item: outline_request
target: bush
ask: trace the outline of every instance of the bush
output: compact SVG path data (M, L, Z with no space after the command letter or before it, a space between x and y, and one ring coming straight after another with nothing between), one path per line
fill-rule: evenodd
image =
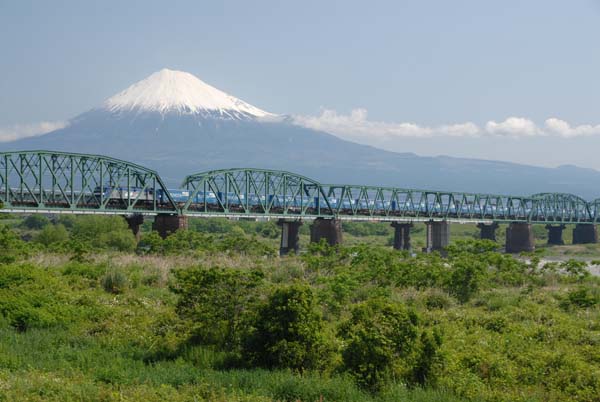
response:
M101 280L101 283L105 291L111 293L116 294L123 293L126 289L128 285L128 281L124 273L119 270L114 270L114 269L105 273Z
M271 246L253 237L249 238L242 233L236 233L234 232L225 236L215 245L218 251L230 253L238 253L255 256L269 256L273 257L277 255L276 250Z
M592 307L599 303L600 295L596 292L591 291L591 290L585 287L578 288L580 289L573 290L568 293L568 299L571 305L583 308L587 308Z
M65 286L64 282L46 270L29 264L7 265L0 268L0 316L4 317L9 325L22 332L34 328L42 328L60 325L73 321L85 313L87 309L79 309L74 307Z
M64 267L62 272L64 276L80 277L88 279L96 282L106 272L106 268L104 266L95 264L76 262L78 261L73 261Z
M270 221L266 222L262 222L256 226L256 232L261 236L265 238L274 239L278 238L281 234L280 235L281 230L274 221Z
M68 240L69 234L66 229L61 223L56 225L46 225L35 238L35 241L45 246L49 246L53 244L60 243Z
M74 222L72 232L74 238L79 241L90 244L93 247L103 249L112 249L120 251L131 251L135 249L136 243L135 237L122 217L116 216L84 215L86 216L79 216Z
M340 326L338 333L345 341L346 345L342 352L344 368L352 374L359 385L372 391L379 391L391 378L408 378L412 377L409 360L415 348L418 335L417 328L418 319L416 314L402 306L382 299L372 299L353 307L351 318Z
M568 277L574 280L581 281L585 279L591 275L587 267L587 263L583 261L579 261L572 259L569 260L565 261L560 264L560 268L563 272L567 274Z
M0 226L0 264L13 262L20 258L26 257L31 252L31 248L11 230L5 226Z
M154 247L162 245L161 253L166 254L177 254L188 253L200 250L208 251L214 249L214 242L212 236L187 230L179 230L170 235L160 243L155 238L151 240L155 242Z
M471 297L477 293L484 279L487 272L487 268L485 264L472 258L460 258L462 259L455 260L452 265L452 272L447 284L448 291L452 294L462 303L467 302Z
M195 219L189 219L189 226L190 230L197 232L213 234L217 234L218 233L222 234L231 232L238 222L233 222L226 219L218 218L199 218Z
M136 252L143 254L162 254L164 250L163 247L163 240L160 236L157 231L152 231L147 233L143 234L137 246Z
M425 300L425 305L429 310L438 309L446 309L453 305L453 301L449 295L443 292L434 290L426 295Z
M443 357L439 350L442 344L442 339L440 333L434 330L433 332L422 332L420 339L417 357L412 369L412 383L421 386L431 386L435 385L437 379L437 375L443 365Z
M50 220L46 216L39 214L33 214L26 217L21 223L21 227L34 230L39 230L50 224Z
M137 244L135 237L131 231L127 229L128 230L118 230L107 233L102 236L99 243L105 247L113 250L120 251L132 251L136 248Z
M393 233L393 229L389 225L388 223L380 223L380 224L369 222L350 222L344 221L342 225L343 231L348 233L354 236L360 237L371 236L387 236Z
M195 267L174 272L175 283L171 288L179 297L176 309L178 316L188 323L192 343L216 344L229 350L237 350L240 345L241 334L246 328L248 320L248 315L258 296L258 291L263 279L263 274L259 271L244 271L233 269Z
M243 355L251 364L268 368L289 368L302 371L308 369L322 368L327 362L328 349L324 339L322 318L316 306L316 300L311 288L305 285L297 284L276 289L265 304L260 307L256 316L253 329L243 346Z

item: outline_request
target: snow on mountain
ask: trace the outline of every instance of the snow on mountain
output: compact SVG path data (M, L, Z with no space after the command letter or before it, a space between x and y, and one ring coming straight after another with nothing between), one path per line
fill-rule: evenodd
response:
M163 69L132 85L123 91L111 97L105 101L103 107L112 112L158 112L162 114L174 112L180 114L193 114L230 119L261 118L270 118L276 115L260 109L205 83L190 73L175 70Z

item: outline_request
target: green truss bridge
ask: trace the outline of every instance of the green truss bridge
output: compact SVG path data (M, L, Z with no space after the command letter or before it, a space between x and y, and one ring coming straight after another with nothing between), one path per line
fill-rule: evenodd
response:
M322 237L335 244L340 220L391 221L397 229L399 248L406 248L409 241L406 233L413 222L427 222L433 249L439 236L441 244L447 243L447 224L451 222L474 222L480 224L483 232L500 223L509 223L522 236L528 235L524 228L534 224L547 224L551 231L561 231L565 224L576 224L585 240L590 240L588 233L600 219L600 200L587 201L573 194L547 193L524 196L438 191L362 185L324 184L300 175L284 171L243 168L217 170L187 175L179 189L168 189L157 172L134 163L98 155L43 151L0 152L0 199L5 213L42 213L113 214L139 218L145 215L154 215L159 231L176 230L188 217L269 218L280 219L285 230L294 232L294 222L317 219Z

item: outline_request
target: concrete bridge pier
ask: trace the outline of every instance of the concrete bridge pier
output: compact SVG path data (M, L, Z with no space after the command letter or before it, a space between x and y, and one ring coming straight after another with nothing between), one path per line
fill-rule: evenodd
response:
M573 231L573 244L585 244L598 243L598 233L596 225L592 224L577 224Z
M297 254L299 250L299 230L301 225L302 227L303 222L299 220L293 220L279 219L277 224L282 227L282 231L280 247L280 256L286 255L292 251Z
M134 215L124 216L129 228L132 232L134 235L136 239L136 241L139 241L141 236L140 230L140 226L143 224L144 220L144 216L140 214L132 214Z
M327 243L332 246L342 243L342 233L341 220L337 219L332 219L316 218L310 228L310 238L311 243L319 242L322 239L326 239Z
M178 230L188 228L188 220L187 216L179 215L168 215L158 214L155 218L152 229L158 232L160 236L164 239L170 234L174 233Z
M511 253L530 252L535 250L534 236L531 224L523 222L511 222L506 231L506 242L505 249L507 253Z
M450 234L450 223L446 221L430 221L426 223L426 239L427 245L424 251L428 253L434 251L441 251L449 244Z
M480 239L485 240L497 241L496 240L496 231L500 225L496 222L494 222L490 224L479 223L477 226L480 230Z
M562 236L563 230L565 229L566 225L563 224L555 226L549 224L545 226L548 232L548 240L547 245L564 245L565 243Z
M391 225L394 229L394 237L393 248L397 250L411 250L411 245L410 230L414 225L411 223L392 222Z

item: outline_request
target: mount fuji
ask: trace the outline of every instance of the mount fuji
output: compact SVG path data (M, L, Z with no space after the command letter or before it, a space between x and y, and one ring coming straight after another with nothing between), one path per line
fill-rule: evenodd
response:
M100 154L135 162L156 170L170 186L177 186L187 174L220 168L249 167L286 170L308 176L322 182L378 185L460 191L518 194L526 195L541 192L565 192L577 194L589 199L600 196L600 171L575 167L543 168L503 162L445 157L423 157L410 153L396 153L350 142L329 134L296 125L290 117L270 113L212 87L189 73L164 69L138 82L121 92L107 99L98 107L73 118L66 127L38 137L32 137L0 144L0 149L5 151L39 149Z

